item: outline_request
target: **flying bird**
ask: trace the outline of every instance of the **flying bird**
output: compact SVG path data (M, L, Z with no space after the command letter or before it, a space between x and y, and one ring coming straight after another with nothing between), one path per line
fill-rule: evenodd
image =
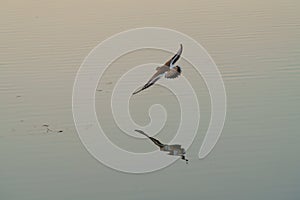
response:
M162 66L156 68L156 72L143 87L134 92L133 95L134 95L150 87L151 86L161 78L164 77L169 79L173 79L178 77L181 73L182 72L181 67L177 65L175 67L175 64L179 59L182 53L183 49L182 43L181 45L180 43L180 48L176 54Z
M186 164L188 164L188 160L185 156L186 152L184 148L181 148L181 145L177 144L171 145L161 143L160 141L154 138L149 136L144 132L140 130L134 130L137 132L142 134L148 138L156 145L160 148L160 151L164 151L169 152L168 155L180 156L182 160L185 160L186 162Z

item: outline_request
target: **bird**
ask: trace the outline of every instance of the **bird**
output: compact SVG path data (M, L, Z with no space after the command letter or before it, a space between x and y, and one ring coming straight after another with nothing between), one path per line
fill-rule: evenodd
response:
M182 43L181 45L180 43L180 48L176 54L162 66L156 68L156 72L143 87L134 92L132 95L134 95L150 87L151 86L161 78L164 77L168 79L172 79L176 78L180 76L182 71L181 67L177 65L176 66L174 65L179 59L182 53L183 49Z
M177 144L170 145L161 143L160 141L152 137L151 137L144 132L145 131L139 130L134 130L137 132L147 137L148 138L156 145L160 148L160 151L164 151L169 152L168 155L180 156L182 160L185 160L186 162L186 164L188 164L188 160L185 156L186 152L184 148L181 148L181 145Z

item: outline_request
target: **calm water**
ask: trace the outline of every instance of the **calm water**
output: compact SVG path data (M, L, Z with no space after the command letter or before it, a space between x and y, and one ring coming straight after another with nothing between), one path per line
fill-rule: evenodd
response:
M126 2L108 1L77 2L63 1L40 2L31 0L26 2L12 1L3 2L0 11L0 49L0 111L0 199L131 199L218 199L273 199L300 199L300 158L298 154L300 150L299 124L300 120L300 4L297 0L277 1L186 1L182 2L166 1L162 3L156 0L151 2L131 1ZM211 154L204 160L197 160L197 154L207 128L210 116L208 95L203 81L187 66L183 74L195 85L199 86L196 90L201 106L201 125L196 139L188 153L191 160L189 166L180 161L165 169L154 173L139 175L133 175L117 172L106 167L94 159L84 148L79 139L73 122L71 106L72 87L76 73L85 56L100 42L113 34L132 28L146 26L156 26L174 29L190 35L205 47L218 65L225 83L228 100L228 109L225 127L219 142ZM115 70L123 63L126 69L143 62L163 61L164 56L159 52L137 52L139 60L134 60L136 56L130 55L117 61L112 69L107 71L99 86L103 91L96 94L97 113L105 129L111 130L112 134L108 136L117 144L131 150L135 148L127 137L122 135L107 113L106 104L118 75ZM174 99L167 100L162 98L159 102L166 105L167 110L173 110L162 133L157 136L166 142L172 138L172 131L176 130L180 112ZM131 111L137 123L145 124L148 119L146 108ZM140 106L153 104L149 93L145 93L145 98L138 98L133 103ZM139 151L147 151L154 148L147 142L147 146L135 145ZM50 124L49 128L63 133L47 132L43 124ZM159 91L159 87L153 87L152 92Z

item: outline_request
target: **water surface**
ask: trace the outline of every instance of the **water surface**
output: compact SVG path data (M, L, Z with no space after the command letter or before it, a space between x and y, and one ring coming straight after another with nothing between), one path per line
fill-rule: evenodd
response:
M4 1L0 9L0 47L1 51L0 58L0 132L0 199L155 199L243 199L300 199L300 177L299 136L300 106L300 49L300 5L298 1L291 0L263 1L254 0L238 1L159 1L143 2L134 0L130 1L56 1L42 2L30 0L25 2L15 1ZM100 42L110 36L124 30L147 26L156 26L174 29L189 35L195 39L207 49L218 66L224 80L228 99L228 109L225 127L219 142L211 154L203 160L198 160L197 154L209 122L210 114L210 102L203 80L183 60L184 74L195 85L201 108L201 122L197 138L188 152L190 160L189 166L178 160L175 164L158 172L141 175L133 175L117 172L106 167L97 161L85 150L78 137L73 122L71 104L72 88L76 73L85 56ZM106 104L123 64L124 70L145 62L162 62L167 55L157 51L144 51L119 59L105 75L98 87L104 91L96 93L97 114L105 129L110 130L109 138L117 144L130 150L147 151L153 150L152 144L141 141L134 141L120 131L110 118ZM170 111L167 125L157 137L165 141L170 140L179 120L178 102L158 87L153 87L151 93L145 92L144 97L137 98L133 103L141 108L146 105L145 109L132 110L132 114L137 123L144 124L149 120L147 110L150 105L156 102L148 97L154 95ZM52 130L63 130L63 133L47 132L43 124L48 124Z

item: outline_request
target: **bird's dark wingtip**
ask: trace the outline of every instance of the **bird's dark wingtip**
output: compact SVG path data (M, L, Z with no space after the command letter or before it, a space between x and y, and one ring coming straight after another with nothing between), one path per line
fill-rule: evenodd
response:
M132 96L137 94L138 93L142 91L140 90L134 92L133 91Z

